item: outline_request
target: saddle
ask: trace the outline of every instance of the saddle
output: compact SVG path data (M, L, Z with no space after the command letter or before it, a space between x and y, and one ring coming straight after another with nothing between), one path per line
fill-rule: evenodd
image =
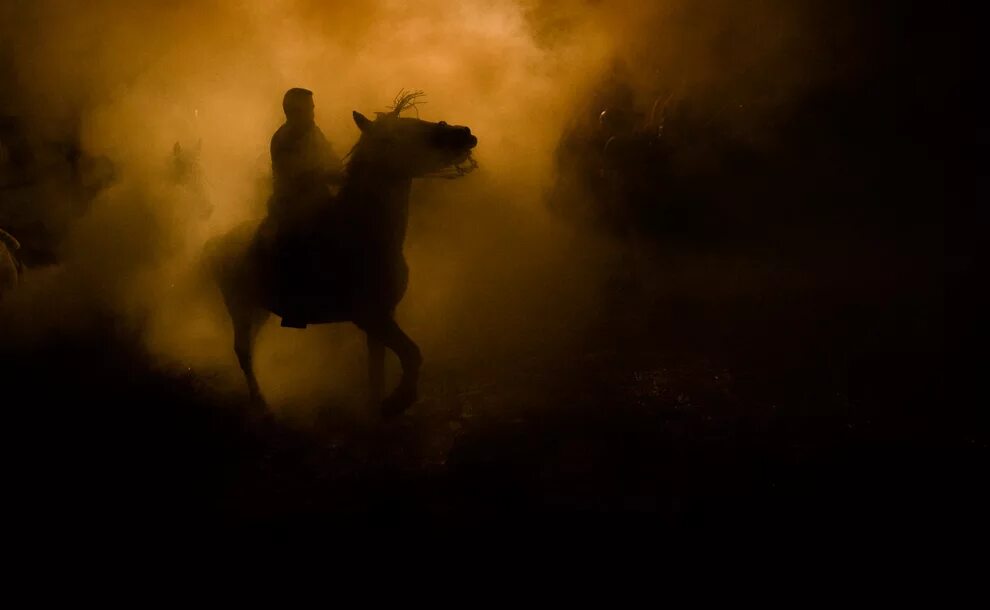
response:
M271 311L282 318L281 327L306 328L308 315L307 308L312 285L310 270L312 262L311 242L296 231L278 227L274 221L266 218L259 227L252 242L250 253L260 274L260 278L264 293L270 297L266 300Z

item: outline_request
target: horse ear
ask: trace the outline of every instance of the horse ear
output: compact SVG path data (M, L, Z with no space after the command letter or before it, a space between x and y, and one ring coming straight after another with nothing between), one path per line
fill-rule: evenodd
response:
M363 132L368 131L371 127L372 121L359 112L353 110L352 115L356 125Z

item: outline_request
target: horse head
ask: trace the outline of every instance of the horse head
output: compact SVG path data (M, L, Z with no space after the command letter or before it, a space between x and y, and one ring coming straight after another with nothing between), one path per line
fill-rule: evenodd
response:
M357 111L353 111L353 118L362 135L351 153L352 162L367 162L375 166L375 170L394 177L408 179L433 176L456 177L464 174L477 167L470 153L478 142L468 126L450 125L444 121L432 122L410 117L400 117L401 112L416 105L416 99L422 96L422 92L400 93L393 105L392 112L378 113L373 121Z

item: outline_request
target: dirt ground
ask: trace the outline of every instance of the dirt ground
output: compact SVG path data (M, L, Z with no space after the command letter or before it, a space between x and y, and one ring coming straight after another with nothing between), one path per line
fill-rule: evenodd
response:
M962 510L975 510L978 489L972 484L988 448L984 415L948 400L939 336L923 325L937 313L938 302L903 298L892 309L888 296L844 306L826 296L843 287L823 281L758 302L733 302L649 292L644 282L616 274L597 314L571 330L573 347L565 351L533 341L525 350L470 352L470 336L446 358L427 358L419 401L406 415L390 420L332 398L309 417L250 418L245 391L222 391L199 373L152 365L137 336L110 317L83 333L53 337L30 353L0 351L7 419L21 503L56 522L289 528L328 525L340 514L392 523L481 524L497 519L623 514L657 526L886 527L918 520L949 501Z

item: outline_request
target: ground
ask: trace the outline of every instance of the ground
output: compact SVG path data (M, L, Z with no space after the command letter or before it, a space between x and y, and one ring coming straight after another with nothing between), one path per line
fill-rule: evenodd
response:
M884 303L861 300L854 309L822 304L822 294L793 294L755 303L676 299L639 292L627 277L617 277L603 306L574 331L575 344L565 351L534 339L527 349L426 360L419 403L406 415L390 420L329 404L309 420L250 417L244 391L218 391L208 380L179 366L152 365L137 336L110 317L81 334L53 337L29 353L1 352L10 425L18 458L22 502L57 521L287 527L326 524L340 514L407 522L484 524L490 517L627 515L660 526L890 527L919 520L947 503L963 512L976 511L978 465L988 450L984 416L948 403L940 347L929 335L908 332L914 316L933 314L924 301L892 310Z

